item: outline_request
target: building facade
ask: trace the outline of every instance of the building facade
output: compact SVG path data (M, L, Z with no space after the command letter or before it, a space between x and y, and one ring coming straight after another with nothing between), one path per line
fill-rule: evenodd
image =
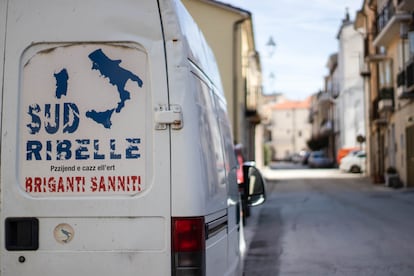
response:
M364 146L360 139L365 139L366 133L365 99L363 78L360 74L359 67L359 58L363 50L363 38L362 34L355 30L347 10L345 17L342 21L337 35L338 43L338 52L330 55L326 65L328 72L324 80L324 89L313 95L312 100L309 117L309 121L312 125L312 135L309 141L309 145L312 150L324 150L327 156L336 161L338 151L343 148L359 148Z
M309 97L308 99L301 101L293 101L285 99L275 104L271 107L271 122L272 130L271 134L272 138L273 159L280 160L284 160L289 159L292 155L308 149L307 141L311 135L311 125L308 120L309 116L309 111L311 100Z
M228 105L228 111L233 130L234 142L243 145L245 158L250 160L261 159L260 152L256 153L255 149L257 142L254 140L262 135L256 135L256 127L260 122L260 117L258 113L258 108L259 98L262 93L262 81L260 59L255 47L252 19L252 15L249 11L213 0L182 0L183 3L201 29L216 57L221 76L223 87Z
M396 170L403 186L408 187L414 187L414 22L413 18L414 6L414 0L364 0L361 10L357 14L357 19L354 27L364 30L364 57L360 72L365 81L365 91L370 103L367 106L369 118L369 125L367 129L367 135L369 162L369 173L375 183L383 183L386 175L392 169Z
M336 128L339 132L339 138L337 142L337 148L355 148L361 146L357 139L358 136L365 137L366 128L365 111L365 103L363 79L359 71L359 59L363 49L363 35L354 29L354 25L347 11L337 36L339 48L338 53L338 73L337 82L339 90L331 93L335 98L335 104L337 111L338 124L336 124Z
M334 160L336 153L336 142L338 139L338 132L335 131L336 126L335 122L337 122L335 112L335 104L331 91L326 89L326 88L311 96L308 114L308 121L311 127L310 135L307 138L307 144L311 151L323 150L327 156ZM325 76L325 84L330 83L330 78Z

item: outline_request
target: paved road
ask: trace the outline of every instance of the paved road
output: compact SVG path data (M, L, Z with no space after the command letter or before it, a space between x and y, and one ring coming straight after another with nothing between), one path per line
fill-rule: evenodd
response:
M249 248L245 263L245 276L304 275L308 276L335 275L376 275L414 275L414 190L394 190L380 186L374 186L365 176L342 173L335 169L326 170L280 169L275 170L265 169L264 173L270 180L267 184L268 199L266 203L253 211L253 215L249 220L246 229L246 236Z

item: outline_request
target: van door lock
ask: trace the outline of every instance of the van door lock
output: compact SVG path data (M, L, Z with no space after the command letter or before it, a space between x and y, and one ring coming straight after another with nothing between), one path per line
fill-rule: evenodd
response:
M183 126L183 119L181 106L177 105L172 105L168 106L164 105L161 105L157 107L156 106L154 118L155 116L155 129L158 130L164 130L168 128L166 127L170 124L172 129L177 130L181 129Z

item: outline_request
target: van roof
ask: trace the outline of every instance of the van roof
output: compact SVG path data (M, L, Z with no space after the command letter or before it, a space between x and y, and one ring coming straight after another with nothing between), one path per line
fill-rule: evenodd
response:
M173 19L179 23L178 30L173 30L173 25L168 25L163 27L171 31L165 33L166 44L168 41L177 42L177 37L173 37L176 33L183 41L185 45L184 46L188 48L190 55L189 59L201 69L204 71L213 72L209 77L217 88L218 86L222 97L224 97L221 81L217 64L215 60L214 54L206 41L202 32L197 25L182 3L178 1L171 1L175 3L176 14L175 12L170 15L176 17ZM182 58L187 58L187 55Z

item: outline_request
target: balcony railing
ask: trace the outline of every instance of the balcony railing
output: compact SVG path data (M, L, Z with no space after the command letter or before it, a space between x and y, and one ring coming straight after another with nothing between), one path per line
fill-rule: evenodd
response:
M402 10L413 10L414 8L414 2L411 0L398 0L397 3L399 9Z
M379 91L379 96L378 94L379 100L388 99L394 99L394 88L390 87L384 87L386 88L381 88Z
M387 0L386 3L378 13L376 20L376 34L373 43L375 47L385 46L386 47L392 43L393 39L400 36L401 23L404 22L408 24L412 18L410 10L404 9L397 9L392 0ZM413 2L413 0L408 1Z
M397 97L400 99L414 99L414 57L413 57L401 72L398 73L397 78Z
M406 74L405 70L402 71L397 74L397 87L405 86L405 72Z
M382 116L383 114L381 116L381 112L379 107L381 106L379 97L376 97L372 103L372 109L370 113L370 119L377 125L385 125L387 124L387 120L386 117Z
M405 90L410 89L411 91L411 88L414 84L414 59L412 59L401 72L398 73L397 78L397 87L403 87Z
M394 88L390 87L380 88L378 95L377 109L379 113L383 112L390 111L392 112L394 109Z
M391 19L395 14L396 9L395 8L392 0L388 0L387 4L384 7L377 17L377 30L379 34L385 27Z
M406 87L407 89L414 85L414 60L410 60L412 61L407 65L406 70L406 76L405 74L406 80Z

